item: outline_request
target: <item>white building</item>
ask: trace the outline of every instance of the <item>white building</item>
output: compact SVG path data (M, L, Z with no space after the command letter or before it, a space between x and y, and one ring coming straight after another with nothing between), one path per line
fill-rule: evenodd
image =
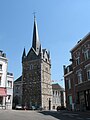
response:
M6 109L12 109L12 105L13 97L13 81L14 79L13 74L8 72L7 75L7 91L6 104Z
M65 106L65 92L64 88L62 88L57 82L56 84L52 84L52 90L53 94L52 101L52 109L55 109L56 111L57 107L58 106Z
M13 81L14 79L13 74L9 73L7 73L8 60L7 60L5 52L4 54L3 51L0 50L0 109L12 109L12 105L13 91Z

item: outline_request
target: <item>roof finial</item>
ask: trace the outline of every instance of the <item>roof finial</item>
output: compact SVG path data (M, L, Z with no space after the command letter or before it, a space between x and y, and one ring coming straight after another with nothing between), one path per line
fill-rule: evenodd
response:
M33 12L34 18L35 19L36 18L35 14L37 13L35 12Z

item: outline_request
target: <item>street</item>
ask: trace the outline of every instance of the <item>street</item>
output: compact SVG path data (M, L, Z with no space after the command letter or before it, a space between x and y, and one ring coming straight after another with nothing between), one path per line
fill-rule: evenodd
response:
M61 111L57 111L59 112L55 111L29 111L25 110L27 111L23 110L0 110L0 120L90 120L90 115L89 113L81 112L75 112Z

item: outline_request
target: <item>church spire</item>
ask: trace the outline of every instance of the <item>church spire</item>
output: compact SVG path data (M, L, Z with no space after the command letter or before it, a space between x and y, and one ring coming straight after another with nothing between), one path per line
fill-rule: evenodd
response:
M36 19L35 14L34 15L34 23L33 34L32 47L35 51L38 55L39 54L41 49L41 44L40 43L38 31Z
M26 56L25 47L24 48L24 49L22 57L22 62Z

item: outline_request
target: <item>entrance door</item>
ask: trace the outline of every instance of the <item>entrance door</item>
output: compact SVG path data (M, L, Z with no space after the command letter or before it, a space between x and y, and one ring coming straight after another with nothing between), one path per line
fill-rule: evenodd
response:
M49 97L49 110L51 110L51 101Z

